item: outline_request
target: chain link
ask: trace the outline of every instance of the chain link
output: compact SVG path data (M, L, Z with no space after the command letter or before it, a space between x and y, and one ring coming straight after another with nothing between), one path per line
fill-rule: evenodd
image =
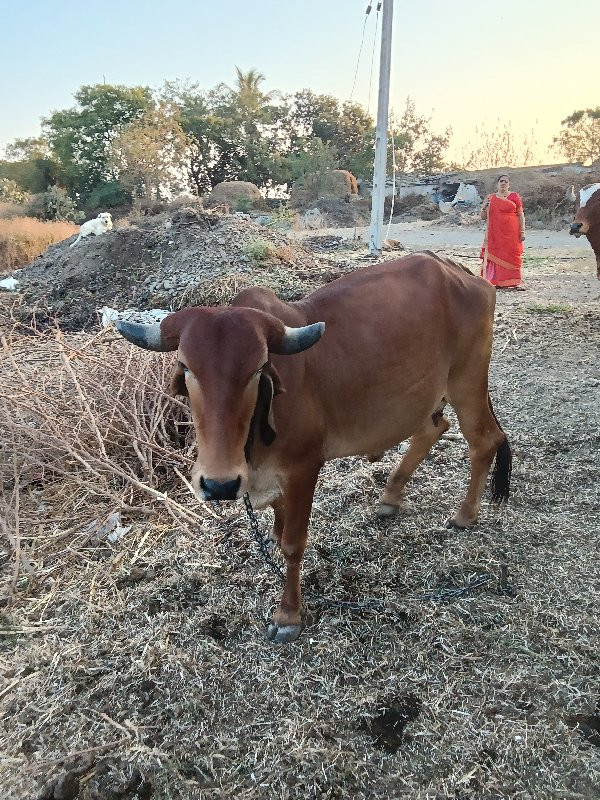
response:
M280 566L276 563L271 554L265 538L261 533L259 523L251 503L248 493L243 495L243 500L248 516L252 533L267 564L270 568L280 579L284 584L286 579L285 573ZM303 592L304 596L317 603L331 607L358 611L373 610L383 610L384 606L383 602L379 600L372 600L361 603L353 601L347 601L332 599L309 592Z

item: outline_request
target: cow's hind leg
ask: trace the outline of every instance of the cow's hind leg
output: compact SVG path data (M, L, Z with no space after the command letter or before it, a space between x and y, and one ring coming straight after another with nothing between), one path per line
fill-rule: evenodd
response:
M508 441L495 416L486 390L482 391L463 391L458 402L452 397L451 402L456 411L461 429L468 444L471 468L470 481L466 496L456 514L448 521L448 525L463 528L473 526L476 522L489 471L496 455L496 465L492 479L492 497L497 502L502 502L508 498L511 464L511 454Z
M442 415L443 404L411 437L409 446L399 465L390 475L377 512L379 517L387 517L398 513L403 490L409 478L428 453L433 445L449 427L449 421Z

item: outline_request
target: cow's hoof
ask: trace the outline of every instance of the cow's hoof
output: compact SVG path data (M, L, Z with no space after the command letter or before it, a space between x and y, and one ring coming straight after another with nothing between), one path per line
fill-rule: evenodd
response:
M378 518L386 518L394 516L399 513L399 507L400 506L386 503L381 503L378 508L377 513Z
M269 624L267 631L267 638L271 641L277 643L287 643L292 642L298 639L302 630L302 625L294 625L280 626L276 624Z

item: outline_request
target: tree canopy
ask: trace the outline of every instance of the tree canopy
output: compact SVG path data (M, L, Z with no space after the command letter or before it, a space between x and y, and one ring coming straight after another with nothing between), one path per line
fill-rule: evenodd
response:
M154 105L151 90L146 87L129 87L104 84L83 86L75 93L76 107L55 112L43 121L43 129L53 155L59 166L59 181L72 194L84 201L99 184L116 179L108 164L109 146L124 126L140 117Z
M183 189L187 158L188 142L186 136L171 107L163 103L156 108L148 110L139 118L124 126L111 142L109 146L107 165L121 183L132 195L152 199L162 199L163 192L175 193Z
M561 122L563 128L553 142L554 147L564 154L571 161L581 162L585 164L592 164L600 159L600 106L581 110L575 112Z
M42 122L42 137L17 140L6 149L7 160L0 162L0 177L15 181L26 192L42 192L55 185L66 190L73 201L88 208L117 205L136 193L148 197L167 196L180 187L182 180L195 192L201 195L224 180L250 181L262 189L282 187L311 172L342 169L367 179L372 176L375 144L375 122L359 103L343 102L330 95L320 95L307 88L288 96L267 88L265 76L259 70L236 68L233 84L221 83L206 91L194 83L166 82L160 91L152 92L148 87L101 84L81 86L74 95L75 104L70 108L55 111ZM429 119L417 114L413 101L408 101L401 119L393 124L397 163L401 170L431 171L441 165L450 132L433 133Z

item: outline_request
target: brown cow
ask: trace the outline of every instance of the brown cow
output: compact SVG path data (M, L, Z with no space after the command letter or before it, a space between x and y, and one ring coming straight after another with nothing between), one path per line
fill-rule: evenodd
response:
M267 288L245 289L225 308L188 308L169 315L158 325L116 324L122 335L139 346L160 351L178 350L178 362L173 381L174 392L188 395L197 438L198 456L192 472L192 486L201 500L238 499L247 491L256 507L272 506L275 514L273 534L287 562L287 577L281 601L268 632L270 640L292 642L301 632L300 564L303 556L316 481L324 462L338 457L381 452L410 437L410 445L399 466L390 474L378 511L383 517L397 513L407 479L450 425L442 412L448 402L454 407L469 447L471 474L467 495L449 524L462 527L475 525L490 466L497 455L492 482L492 497L497 503L508 499L511 462L510 446L494 415L488 394L488 371L492 347L495 289L491 284L451 262L426 251L356 271L320 288L299 302L285 303Z
M600 281L600 183L596 183L581 189L579 193L579 207L576 212L574 220L570 227L570 234L580 238L581 234L586 236L593 250L596 257L597 267L597 276Z

